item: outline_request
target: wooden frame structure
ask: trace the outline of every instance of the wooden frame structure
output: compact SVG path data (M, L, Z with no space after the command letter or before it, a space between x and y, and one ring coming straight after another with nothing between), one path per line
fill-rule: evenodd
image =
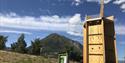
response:
M114 26L114 17L112 16L108 17L103 17L90 19L86 20L86 23L84 25L84 42L83 46L84 44L83 53L83 63L115 63L119 62L117 60L116 45L116 40Z

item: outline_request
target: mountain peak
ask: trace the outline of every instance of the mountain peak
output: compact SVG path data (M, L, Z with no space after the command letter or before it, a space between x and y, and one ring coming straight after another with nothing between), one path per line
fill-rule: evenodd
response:
M53 33L44 38L50 39L54 39L54 40L58 38L63 38L65 37L56 33Z
M75 41L72 40L62 35L60 35L56 33L53 33L49 35L48 36L41 40L41 43L43 48L43 52L44 50L43 56L45 52L45 54L49 55L50 53L55 53L56 52L57 53L62 52L66 52L66 51L71 49L75 52L80 52L81 54L82 50L82 46L79 42ZM56 56L54 54L52 55Z
M53 33L48 36L62 36L56 33Z

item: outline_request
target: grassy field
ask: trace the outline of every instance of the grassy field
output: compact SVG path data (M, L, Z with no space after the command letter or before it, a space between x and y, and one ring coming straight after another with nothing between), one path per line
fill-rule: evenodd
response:
M31 55L23 54L13 52L1 51L0 49L0 63L58 63L58 60L53 58L47 58L40 56ZM72 61L69 63L78 63L76 62L72 62Z
M51 59L40 56L29 55L25 54L21 54L13 52L0 51L0 63L57 63L57 59L51 58Z

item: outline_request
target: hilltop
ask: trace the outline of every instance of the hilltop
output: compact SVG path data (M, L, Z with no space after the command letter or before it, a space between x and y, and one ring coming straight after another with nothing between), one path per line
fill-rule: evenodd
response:
M48 35L48 36L41 40L42 50L43 53L42 54L50 55L54 55L59 53L62 52L70 51L75 52L81 54L82 54L82 45L78 42L70 39L64 36L60 35L56 33L55 33Z

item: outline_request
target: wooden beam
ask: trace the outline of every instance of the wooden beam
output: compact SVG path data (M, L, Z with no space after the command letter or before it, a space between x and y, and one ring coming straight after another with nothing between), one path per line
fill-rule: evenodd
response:
M104 17L104 0L101 0L100 5L101 3L100 10L100 17Z

